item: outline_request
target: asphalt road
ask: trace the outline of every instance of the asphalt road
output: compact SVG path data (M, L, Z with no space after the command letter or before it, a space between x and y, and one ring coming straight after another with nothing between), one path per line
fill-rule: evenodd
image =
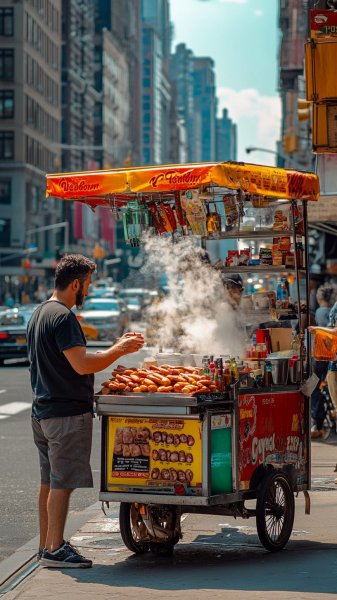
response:
M24 544L37 535L38 531L36 496L39 484L39 472L37 452L32 439L30 420L31 393L27 363L11 362L0 368L0 525L0 561L8 557ZM75 490L71 498L70 511L80 511L98 501L100 458L100 428L99 419L94 419L94 428L92 458L91 462L94 480L94 489ZM142 351L124 358L118 361L127 366L138 366L147 350ZM111 367L104 372L97 374L95 389L99 390L99 384L106 379Z

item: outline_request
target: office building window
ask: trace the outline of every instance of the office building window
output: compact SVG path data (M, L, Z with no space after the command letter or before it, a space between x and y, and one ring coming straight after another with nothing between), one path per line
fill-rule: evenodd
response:
M14 118L14 90L0 90L0 119Z
M0 80L7 81L13 81L14 77L14 49L0 49Z
M14 132L10 131L0 131L0 159L13 159L14 157Z
M11 180L9 179L2 179L1 177L0 182L0 204L10 204L11 202Z
M14 8L0 8L0 35L3 36L9 37L13 36L14 32Z

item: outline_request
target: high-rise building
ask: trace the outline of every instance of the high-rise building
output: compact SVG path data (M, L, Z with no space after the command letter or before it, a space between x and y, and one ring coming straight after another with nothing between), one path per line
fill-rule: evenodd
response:
M141 112L141 80L142 58L141 23L141 9L140 0L95 0L96 52L96 67L99 78L99 61L102 64L104 50L106 58L104 69L106 75L109 68L107 64L109 54L115 65L114 77L117 76L115 102L120 109L118 103L127 80L127 95L124 99L124 111L128 109L128 131L124 136L123 146L119 148L119 154L114 157L115 163L120 160L119 165L142 165L142 135ZM99 37L105 28L111 33L103 36L104 46L100 48ZM118 146L119 140L116 138L108 141L110 146ZM124 76L121 72L125 64ZM111 81L111 92L114 86Z
M39 263L33 262L29 280L32 285L37 277L45 276L51 263L49 258L55 249L55 237L57 230L45 229L59 220L60 203L45 202L45 173L55 170L60 157L61 101L61 0L25 0L21 2L0 1L0 231L0 295L3 294L5 281L17 290L28 276L20 264L26 250L38 248Z
M279 9L279 26L282 34L279 55L279 84L282 107L281 138L283 152L279 156L278 165L293 168L293 161L310 170L312 169L312 160L310 134L310 121L299 121L298 104L299 99L305 98L305 86L303 77L304 69L304 45L308 35L308 10L309 6L307 0L280 0Z
M209 57L196 57L193 59L194 65L193 73L194 85L194 99L196 110L199 113L201 122L201 162L216 161L216 106L217 104L215 82L214 61Z
M201 162L201 120L199 112L196 111L194 91L194 80L193 76L194 68L194 56L192 51L182 43L177 45L174 54L172 54L170 62L170 79L174 82L176 91L176 109L182 126L184 126L186 142L186 160L189 162Z
M170 142L171 144L170 129L171 107L171 87L168 74L169 60L170 38L169 5L168 0L142 0L142 53L143 57L142 70L142 106L143 160L144 164L153 164L168 163L171 156Z
M227 109L223 109L221 118L217 118L216 123L216 161L224 162L227 161L237 161L237 125L229 118Z

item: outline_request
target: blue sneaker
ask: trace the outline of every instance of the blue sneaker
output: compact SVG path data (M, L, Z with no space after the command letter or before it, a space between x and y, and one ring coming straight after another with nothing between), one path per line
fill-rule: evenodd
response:
M41 566L52 568L88 568L92 567L92 561L80 555L76 548L75 548L68 542L64 542L59 548L52 552L48 552L47 550L43 550L40 562Z

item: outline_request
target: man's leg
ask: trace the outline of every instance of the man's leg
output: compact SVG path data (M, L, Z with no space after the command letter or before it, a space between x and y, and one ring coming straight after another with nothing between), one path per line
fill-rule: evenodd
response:
M39 491L38 498L39 518L40 540L39 546L39 550L43 550L46 546L46 541L48 526L48 517L47 506L48 498L50 490L50 484L41 484Z
M70 496L73 490L71 489L50 489L47 502L48 524L45 546L49 552L52 552L63 544L64 538L64 531L68 510Z

